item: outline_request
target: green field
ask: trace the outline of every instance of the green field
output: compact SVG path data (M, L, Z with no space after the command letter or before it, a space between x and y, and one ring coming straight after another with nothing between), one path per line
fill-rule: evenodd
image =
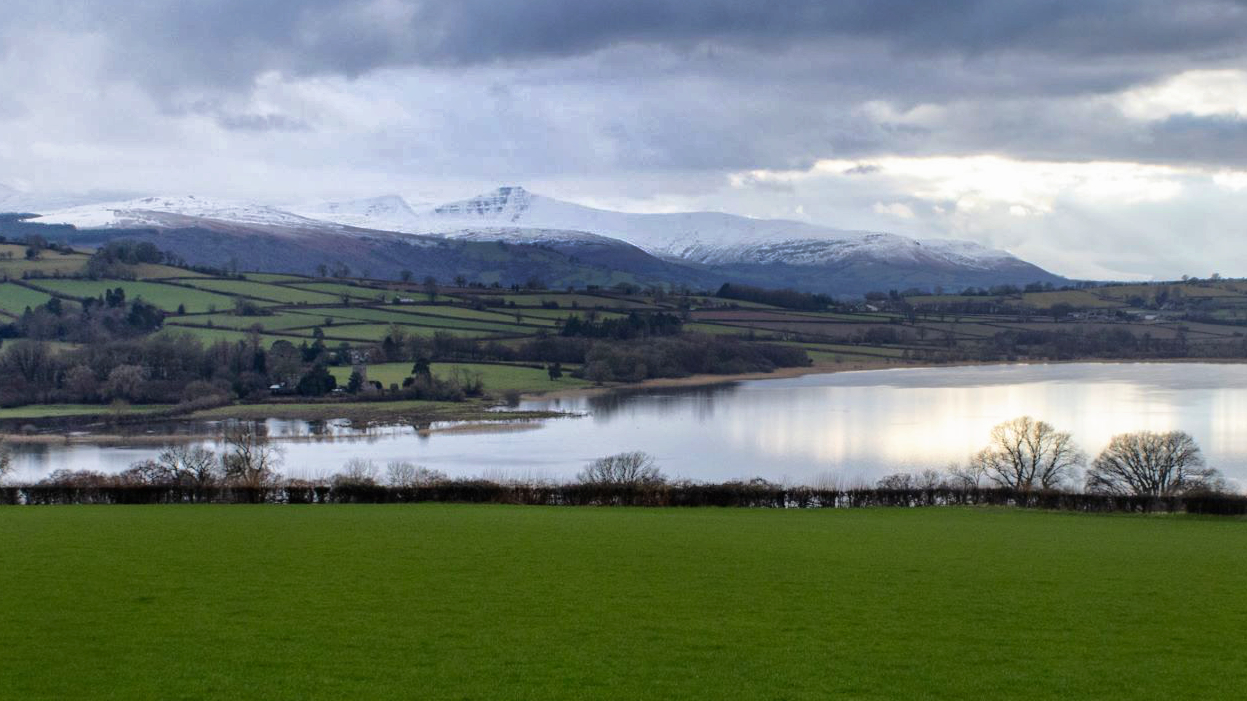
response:
M231 343L250 340L252 335L249 331L221 328L209 328L180 326L169 323L158 333L167 335L172 334L187 334L195 337L205 344L212 344L222 340ZM305 336L281 336L269 334L259 334L260 341L266 347L279 340L284 340L298 345L304 341L311 343L313 339L309 331ZM302 333L302 331L289 331L288 333Z
M76 416L92 416L118 413L123 414L142 414L171 409L173 405L121 405L117 407L101 404L40 404L6 408L0 408L0 420L65 417Z
M294 287L242 280L224 279L205 279L185 281L198 288L230 295L236 295L284 304L337 304L340 300L339 296L330 294L299 289Z
M28 261L25 257L27 246L15 244L0 244L0 277L20 278L23 274L60 275L69 275L78 273L84 268L88 258L85 254L79 253L63 254L58 251L48 250L42 251L37 259Z
M384 301L389 296L394 296L393 292L387 290L336 283L306 281L297 285L298 289L315 291L317 292L331 294L340 299L343 296L359 299Z
M257 324L267 330L278 330L305 327L323 326L326 316L313 313L288 312L264 316L243 316L221 313L168 317L165 324L184 324L246 330Z
M563 377L554 381L550 380L547 369L483 363L433 363L430 368L436 377L447 379L460 370L480 375L487 392L498 393L509 391L538 392L585 387L592 383L573 378L565 373ZM393 383L398 384L411 375L412 362L369 365L367 369L369 380L381 382L387 388ZM352 369L349 365L329 368L337 382L343 386L349 379Z
M6 619L0 630L0 678L6 698L253 699L421 698L458 699L656 698L749 699L1233 698L1247 687L1247 599L1241 592L1247 573L1247 523L1237 519L1107 516L945 508L832 511L367 505L0 508L0 600Z
M342 325L337 324L321 327L327 339L339 339L347 341L381 343L391 332L392 324L364 324ZM496 334L485 331L481 331L458 328L444 328L425 326L413 326L401 325L401 330L409 336L433 337L437 332L459 337L485 338Z
M122 287L128 300L141 299L163 310L176 311L181 304L187 312L206 312L214 310L227 310L233 308L235 302L232 297L180 286L148 282L105 280L55 279L30 280L32 285L59 294L77 298L98 297L104 294L106 290Z
M0 283L0 310L16 316L22 314L26 308L34 308L47 302L51 296L47 293L37 291L9 282Z

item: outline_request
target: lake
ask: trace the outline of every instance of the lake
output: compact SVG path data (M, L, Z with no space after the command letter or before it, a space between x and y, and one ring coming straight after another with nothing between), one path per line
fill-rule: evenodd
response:
M405 459L461 477L567 479L594 457L640 449L656 456L663 471L674 477L715 481L759 476L776 481L826 484L871 481L888 472L941 468L983 447L992 425L1027 413L1071 432L1082 449L1094 456L1117 432L1182 429L1196 437L1210 465L1247 484L1247 365L1082 363L904 369L809 375L796 378L737 382L703 387L639 390L525 401L520 408L571 411L584 416L545 421L501 431L419 431L407 426L378 427L358 432L339 422L268 421L270 436L285 436L285 475L312 478L330 475L356 456L377 462ZM118 471L157 452L154 446L14 445L16 480L36 479L55 469ZM216 426L200 425L183 429L214 431Z

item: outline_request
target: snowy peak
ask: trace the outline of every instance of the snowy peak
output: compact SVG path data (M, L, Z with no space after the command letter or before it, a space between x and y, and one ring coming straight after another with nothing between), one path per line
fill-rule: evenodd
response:
M325 223L271 207L253 203L205 198L192 196L149 197L126 201L78 206L46 214L31 221L49 224L70 224L80 228L119 228L176 226L189 220L208 220L222 223L285 228L325 228Z
M432 236L453 239L578 248L574 256L590 256L607 267L626 265L623 261L647 254L685 266L732 266L736 272L749 267L749 273L778 286L799 284L794 276L807 276L806 288L833 289L830 280L850 280L856 274L873 277L855 284L879 286L879 271L897 271L901 282L934 281L962 286L989 281L1030 282L1057 278L1007 253L967 241L940 239L919 240L890 233L840 230L797 221L757 219L717 212L631 213L593 208L530 193L522 187L512 186L436 207L416 208L398 194L281 208L252 203L196 197L153 197L72 207L47 214L33 221L51 224L65 223L82 228L141 228L172 229L196 227L297 236L307 233L359 236L413 234L427 242ZM0 203L14 197L13 191L0 189ZM775 266L764 272L756 266Z
M439 217L454 219L478 219L496 222L518 223L532 206L533 196L524 188L517 186L507 186L499 188L492 192L465 200L451 203L434 208L433 214Z
M307 218L332 222L355 227L410 233L417 233L420 227L421 218L403 197L396 195L385 195L378 197L302 205L293 207L292 211Z
M513 186L435 208L427 215L423 230L448 234L478 227L518 227L585 232L619 239L668 260L716 265L760 263L764 264L819 265L857 261L883 261L909 265L987 269L1016 259L1006 252L990 249L969 241L939 240L921 241L889 233L840 230L796 221L758 219L716 212L698 212L657 214L629 213L596 209L530 193L523 188Z

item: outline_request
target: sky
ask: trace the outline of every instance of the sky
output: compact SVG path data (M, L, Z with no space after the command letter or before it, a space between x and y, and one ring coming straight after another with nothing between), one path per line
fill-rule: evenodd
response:
M1247 274L1247 4L1241 0L767 0L6 0L0 30L0 187L40 196L90 193L94 197L191 194L283 204L399 193L418 205L461 199L505 184L592 206L641 212L708 210L918 236L966 239L1005 249L1061 275L1100 279L1172 279L1182 275Z

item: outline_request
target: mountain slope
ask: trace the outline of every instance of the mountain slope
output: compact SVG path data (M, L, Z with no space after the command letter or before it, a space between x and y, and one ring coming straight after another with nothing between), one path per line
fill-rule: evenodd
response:
M535 280L557 287L619 284L713 286L717 280L703 271L661 260L623 241L584 233L498 227L456 232L454 236L429 236L357 227L305 217L272 207L194 197L152 197L135 200L74 207L24 221L0 221L0 234L21 235L44 232L49 239L94 247L115 239L147 241L194 264L243 271L265 271L313 274L322 266L331 269L345 268L365 276L395 279L405 272L419 279L429 275L445 282L462 276L473 282L513 285ZM403 211L392 202L374 201L374 207L341 207L333 211L344 217L374 217Z
M411 251L428 251L440 245L499 243L490 256L506 274L505 281L478 263L463 263L465 269L449 273L485 282L522 282L535 275L548 282L567 281L666 283L711 288L728 281L846 295L889 289L980 286L1067 281L1007 253L958 240L918 240L888 233L845 231L785 220L757 220L723 213L635 214L596 209L536 195L514 186L418 212L397 195L297 207L297 213L259 204L190 197L154 197L67 209L33 219L36 223L69 224L84 229L175 231L211 231L232 236L230 245L249 250L246 234L316 242L279 256L267 251L261 259L242 254L225 260L281 261L282 269L307 273L318 264L332 265L335 251L392 276L415 265ZM525 275L501 259L535 247L558 255L564 263ZM218 264L223 256L189 240L178 239L176 251L191 261ZM361 242L400 254L401 263L359 254Z
M434 208L427 216L424 231L495 224L587 231L624 240L656 254L704 264L767 263L815 265L855 258L979 267L988 267L1013 258L1010 254L965 241L940 240L920 241L889 233L841 230L788 220L762 220L721 213L701 212L666 214L634 214L596 209L535 195L519 187L504 187L484 195Z

